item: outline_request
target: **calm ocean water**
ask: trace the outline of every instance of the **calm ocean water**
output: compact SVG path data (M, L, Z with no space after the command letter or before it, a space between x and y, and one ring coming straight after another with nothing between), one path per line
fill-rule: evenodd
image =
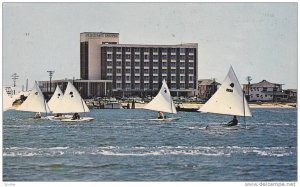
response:
M253 117L246 119L247 129L242 128L233 130L223 128L218 124L231 120L231 116L215 115L211 114L178 112L177 116L181 117L180 121L160 123L147 121L147 119L156 116L156 112L138 109L134 110L93 110L87 115L96 118L93 122L81 123L67 123L44 120L34 120L31 113L10 110L3 113L3 181L10 181L297 181L297 109L252 109ZM240 126L244 126L243 118L239 118ZM208 125L208 129L204 128Z

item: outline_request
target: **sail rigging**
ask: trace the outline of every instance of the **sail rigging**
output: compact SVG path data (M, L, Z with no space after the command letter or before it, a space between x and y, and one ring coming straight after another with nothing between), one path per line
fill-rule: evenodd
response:
M51 98L48 102L48 106L49 106L51 112L52 112L54 108L58 105L61 100L63 96L63 92L61 90L58 85L57 85L56 89Z
M236 76L232 67L230 67L229 71L225 79L220 87L217 91L199 110L199 111L204 112L222 114L228 115L245 116L252 116L249 106L245 98L244 97L243 91Z
M9 110L12 106L13 102L13 100L7 93L4 87L3 86L2 92L3 90L3 111Z
M163 80L161 89L160 90L153 100L147 104L144 108L145 109L170 113L177 113L177 112L168 87L165 80Z
M53 110L51 109L53 113L67 113L86 112L91 112L77 90L71 82L68 82L68 84L64 94L61 100L60 101Z
M38 112L49 113L50 111L49 107L45 100L44 96L37 83L36 81L35 84L33 88L29 94L27 98L21 105L21 106L16 109L17 110L23 111Z

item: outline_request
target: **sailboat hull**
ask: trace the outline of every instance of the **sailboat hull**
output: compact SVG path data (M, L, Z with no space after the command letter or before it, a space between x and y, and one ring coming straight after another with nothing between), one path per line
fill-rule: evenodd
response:
M82 117L79 119L73 120L72 118L62 119L59 121L66 122L85 122L94 120L94 118L90 117Z
M180 117L173 117L171 118L157 119L158 118L152 119L147 119L150 121L175 121L180 119Z

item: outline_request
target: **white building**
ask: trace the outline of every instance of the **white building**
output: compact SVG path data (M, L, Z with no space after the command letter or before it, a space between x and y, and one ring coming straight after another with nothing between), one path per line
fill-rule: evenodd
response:
M274 101L283 100L287 99L287 95L283 92L282 87L283 84L273 83L271 83L265 80L262 80L261 82L253 84L250 84L250 88L249 85L245 83L244 88L245 94L250 96L249 99L251 101Z

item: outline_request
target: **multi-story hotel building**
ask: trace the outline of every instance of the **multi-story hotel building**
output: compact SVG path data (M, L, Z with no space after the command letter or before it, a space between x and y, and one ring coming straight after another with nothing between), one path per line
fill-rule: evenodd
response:
M160 88L163 79L165 79L173 96L197 96L197 90L198 64L197 55L198 44L192 43L173 45L152 45L130 44L119 44L119 33L88 32L80 33L80 80L73 80L74 85L79 88L83 98L92 97L115 96L138 96L155 95ZM53 92L56 85L61 85L63 90L67 80L54 80L51 85L52 89L47 89L50 85L48 81L40 81L40 85L44 91L50 90Z
M165 79L171 91L172 95L185 96L193 96L197 94L197 44L160 45L123 44L119 44L119 33L81 33L80 64L80 71L81 79L86 80L99 80L97 79L112 81L112 92L116 95L135 95L140 96L144 94L151 94L159 90L163 79Z

